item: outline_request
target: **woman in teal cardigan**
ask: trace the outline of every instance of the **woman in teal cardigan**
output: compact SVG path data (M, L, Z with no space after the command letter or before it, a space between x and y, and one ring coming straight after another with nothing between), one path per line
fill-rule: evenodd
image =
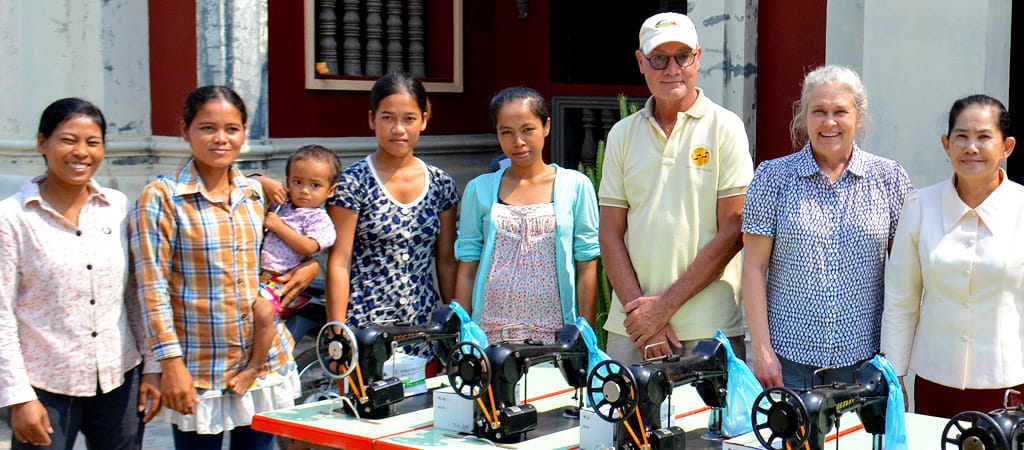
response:
M479 176L467 185L463 199L455 251L459 264L456 285L456 298L488 335L490 341L529 339L552 342L556 331L581 315L593 324L596 316L597 262L600 252L598 238L599 215L594 189L590 180L579 172L542 162L543 141L550 131L550 119L543 98L533 89L517 87L503 90L492 99L491 112L502 150L511 160L511 166L500 171Z

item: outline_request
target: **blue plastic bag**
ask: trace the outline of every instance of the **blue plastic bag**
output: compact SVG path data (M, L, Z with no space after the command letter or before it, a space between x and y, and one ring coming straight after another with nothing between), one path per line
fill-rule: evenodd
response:
M726 410L723 419L722 430L723 434L732 437L738 436L752 431L752 425L750 414L756 398L763 390L762 386L745 362L736 357L728 338L722 330L718 330L713 338L724 345L727 355L728 386Z
M588 363L586 371L589 375L594 368L603 361L611 359L609 355L598 346L598 342L596 334L584 317L578 317L575 324L580 331L588 349ZM587 401L587 406L592 408L593 405L589 395L586 395Z
M469 315L457 301L452 301L449 305L459 318L461 322L461 335L460 340L464 342L471 342L483 348L488 347L488 339L485 332L477 324L472 321Z
M902 387L894 368L888 360L881 355L876 355L870 362L884 374L888 385L888 396L886 414L885 434L883 438L883 447L887 450L908 450L905 422L905 407Z
M587 346L589 355L588 359L587 374L598 364L603 361L611 359L609 355L598 346L598 342L596 334L585 318L581 316L577 318L575 324L580 331L583 338Z

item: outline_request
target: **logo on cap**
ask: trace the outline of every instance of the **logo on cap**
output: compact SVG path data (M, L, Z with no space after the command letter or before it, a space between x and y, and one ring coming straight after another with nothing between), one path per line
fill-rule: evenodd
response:
M666 20L659 21L655 26L655 28L660 28L672 26L676 26L678 25L675 21L666 19Z

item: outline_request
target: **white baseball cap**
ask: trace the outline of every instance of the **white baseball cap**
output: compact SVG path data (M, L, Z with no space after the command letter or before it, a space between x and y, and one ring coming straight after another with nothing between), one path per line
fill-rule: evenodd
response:
M695 27L691 20L685 15L672 12L658 13L645 20L639 32L640 47L643 54L647 55L655 48L667 42L680 42L695 50L698 46L698 40Z

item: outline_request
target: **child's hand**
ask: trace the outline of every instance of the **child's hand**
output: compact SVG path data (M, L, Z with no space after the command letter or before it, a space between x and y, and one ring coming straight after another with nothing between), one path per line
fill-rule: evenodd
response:
M276 213L270 212L266 216L264 222L264 227L269 231L277 233L283 226L287 226L279 216Z
M253 384L258 374L258 369L254 367L246 367L246 368L238 372L228 383L233 392L239 395L244 395Z
M275 179L263 176L260 176L255 178L262 184L267 200L273 203L281 205L286 204L288 200L288 191L282 183Z

